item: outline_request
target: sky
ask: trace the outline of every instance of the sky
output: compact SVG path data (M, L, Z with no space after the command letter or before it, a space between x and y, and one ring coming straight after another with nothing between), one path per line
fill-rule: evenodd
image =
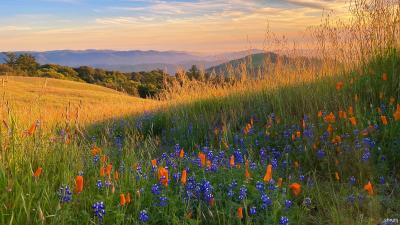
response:
M337 16L347 16L347 6L344 0L0 0L0 51L8 51L27 50L38 51L68 49L78 50L89 49L140 50L169 50L199 52L220 52L246 50L252 48L263 48L267 31L271 31L278 36L285 36L294 40L301 40L301 34L307 27L316 25L320 23L323 12L334 12Z

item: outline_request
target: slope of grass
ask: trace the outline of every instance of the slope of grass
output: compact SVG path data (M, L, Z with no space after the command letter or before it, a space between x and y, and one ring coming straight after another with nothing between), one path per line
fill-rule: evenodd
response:
M7 120L9 109L16 115L20 115L19 118L22 123L33 123L37 119L50 126L55 123L65 120L72 120L76 123L86 124L110 118L116 115L125 115L144 111L150 109L158 102L129 96L125 94L106 88L95 85L63 80L39 78L33 77L22 77L4 76L0 78L0 87L2 106L2 118Z

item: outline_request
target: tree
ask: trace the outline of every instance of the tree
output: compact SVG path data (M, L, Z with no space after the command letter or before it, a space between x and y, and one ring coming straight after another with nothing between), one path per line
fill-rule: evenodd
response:
M18 56L17 58L17 55L13 52L6 52L2 53L7 57L4 59L3 59L5 63L5 64L14 69L15 69Z
M199 80L200 76L200 72L196 65L192 65L192 66L187 72L187 76L188 78L193 80L194 79Z
M39 65L36 61L35 57L27 53L22 53L24 54L19 55L16 61L16 64L17 68L25 72L29 73L29 75L33 75L37 70L39 66Z

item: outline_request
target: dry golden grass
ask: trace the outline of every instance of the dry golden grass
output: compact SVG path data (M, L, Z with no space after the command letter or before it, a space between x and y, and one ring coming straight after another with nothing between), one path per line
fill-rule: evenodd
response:
M16 115L17 121L21 124L30 124L39 119L44 127L51 127L59 123L68 122L77 123L83 125L116 117L138 113L153 109L162 104L162 102L134 97L106 88L100 86L70 81L32 77L25 77L3 76L0 78L1 108L1 119L8 121L9 115Z

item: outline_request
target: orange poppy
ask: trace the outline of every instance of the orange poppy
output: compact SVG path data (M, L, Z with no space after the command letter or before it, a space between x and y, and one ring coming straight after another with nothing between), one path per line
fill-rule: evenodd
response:
M338 91L343 88L344 84L342 81L340 81L336 83L336 90Z
M180 158L184 158L184 153L185 155L183 148L180 150L179 156Z
M301 133L302 132L298 131L296 133L297 138L300 138L301 137Z
M131 197L130 193L127 193L126 196L126 202L128 205L131 201Z
M400 104L397 104L397 108L394 114L393 115L393 116L395 120L395 121L399 121L400 119Z
M110 177L112 169L112 164L108 164L106 168L106 173L108 177Z
M373 187L370 181L365 185L364 186L364 190L368 192L369 195L373 195L374 191L373 193Z
M357 125L357 121L355 117L353 116L354 117L350 117L349 119L352 125L355 126Z
M230 160L230 166L233 167L235 166L235 159L234 155L231 155Z
M270 164L267 166L266 173L263 179L265 183L266 182L270 182L270 181L272 178L272 165Z
M335 176L336 180L340 181L338 180L340 180L339 173L337 172L335 172Z
M119 180L119 175L118 171L115 171L114 174L114 178L115 180Z
M388 123L386 116L381 116L381 120L384 125L387 125Z
M34 177L39 177L41 175L42 171L42 167L38 167L34 173Z
M246 179L250 179L251 177L251 175L248 168L246 168L245 171L245 177Z
M241 207L239 207L237 211L237 216L239 219L243 219L243 208Z
M83 176L79 175L77 177L76 175L75 182L75 193L81 193L83 190L84 183L84 179Z
M206 164L206 155L204 153L200 152L198 155L198 157L199 157L201 162L201 166L204 167Z
M334 123L336 119L335 115L334 115L332 111L331 113L325 116L324 120L327 122Z
M93 157L94 156L95 156L100 153L101 149L94 145L92 148L91 152Z
M158 178L161 183L165 186L168 186L169 177L168 176L168 170L166 168L162 167L161 166L158 170Z
M158 160L154 159L152 160L151 161L152 167L156 167L157 165L157 161Z
M212 197L209 201L209 205L213 207L215 204L215 199L213 198Z
M277 183L277 185L279 188L282 187L283 179L284 178L279 177Z
M298 196L301 192L301 184L297 183L292 183L289 187L292 191L292 193L296 196Z
M351 117L353 115L354 111L352 106L349 106L348 111L348 113Z
M333 131L333 128L331 124L328 124L327 131L327 133L328 131L331 135Z
M103 177L105 176L105 168L102 166L100 169L100 176Z
M186 184L187 180L187 171L185 170L182 171L181 180L181 182L184 186Z
M323 114L321 110L319 111L318 112L317 116L320 117L322 117Z
M124 206L126 203L126 199L124 194L120 194L119 198L120 196L120 201L119 201L121 206Z
M36 121L35 123L33 123L29 129L27 131L27 135L33 135L36 130L37 126L37 125Z
M104 154L101 158L101 162L104 163L107 161L107 156L105 155Z
M383 81L387 81L388 79L388 77L386 73L383 73L382 75L382 79Z

